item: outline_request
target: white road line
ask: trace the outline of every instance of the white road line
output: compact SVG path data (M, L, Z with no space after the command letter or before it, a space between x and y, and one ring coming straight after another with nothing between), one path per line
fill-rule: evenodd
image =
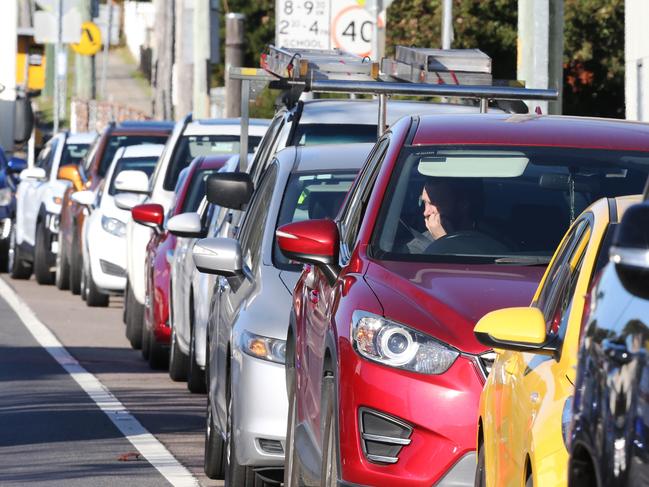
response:
M19 296L4 280L0 278L0 295L6 301L40 345L57 361L109 418L124 436L150 464L154 467L175 487L192 487L200 485L195 477L168 451L166 447L144 428L141 424L109 390L92 374L87 371L65 348L48 328Z

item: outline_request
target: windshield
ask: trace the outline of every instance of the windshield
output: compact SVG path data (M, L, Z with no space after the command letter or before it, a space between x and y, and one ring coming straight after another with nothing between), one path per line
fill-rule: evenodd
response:
M240 149L240 140L238 135L196 135L192 136L184 136L179 140L166 173L163 185L163 188L168 191L173 190L180 171L189 165L193 159L199 156L205 156L231 154L238 154ZM249 153L252 153L261 140L260 136L249 136Z
M293 173L287 184L279 214L276 228L285 224L312 219L335 218L350 187L356 176L356 172L329 172L307 173ZM291 263L281 252L275 240L273 253L275 266L280 268L293 270L300 269L299 265Z
M345 124L298 124L293 140L295 141L293 145L304 146L327 144L331 144L376 142L377 138L377 129L376 125Z
M88 144L68 144L70 143L64 145L63 151L60 163L61 167L68 165L74 164L78 165L88 152L90 145Z
M166 135L112 135L109 139L102 155L99 167L97 172L101 178L105 176L117 150L122 147L132 146L146 144L165 144L168 136Z
M116 194L115 183L117 176L121 171L130 170L143 171L150 178L154 170L158 160L158 157L144 157L140 158L123 158L117 161L110 184L108 193L112 196Z
M442 262L522 264L546 264L572 221L591 203L600 198L640 193L649 171L649 153L538 147L515 147L445 146L441 147L408 147L403 150L394 172L375 227L370 248L371 255L376 259Z
M219 168L214 168L212 169L204 169L196 171L188 189L183 204L181 213L190 212L195 212L199 209L200 204L206 193L206 181L209 176L218 172Z

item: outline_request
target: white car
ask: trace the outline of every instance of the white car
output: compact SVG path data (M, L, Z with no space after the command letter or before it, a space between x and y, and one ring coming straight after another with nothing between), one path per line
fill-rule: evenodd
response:
M108 306L109 294L123 293L126 283L126 223L130 216L130 212L116 207L115 200L121 179L130 174L124 171L142 171L150 177L165 146L155 144L146 144L119 148L112 161L103 184L96 195L88 190L73 194L74 199L90 208L90 214L85 218L83 230L83 258L81 294L88 306Z
M240 145L240 119L191 120L188 116L184 121L178 122L167 143L149 185L137 184L123 188L132 192L149 195L145 203L156 203L162 205L166 215L174 198L174 190L179 174L195 157L239 153ZM142 328L144 320L144 307L146 290L145 279L145 269L146 247L150 239L152 230L142 225L135 224L130 217L127 224L127 280L125 306L126 335L134 348L139 349L142 345ZM268 121L252 119L249 128L249 146L251 152L259 143L267 128Z
M13 260L11 267L12 278L30 278L32 267L39 284L53 284L55 277L53 269L58 251L58 226L63 194L73 181L59 177L64 176L69 178L74 174L78 175L77 171L58 171L68 166L77 166L86 154L98 135L94 132L71 134L63 131L51 138L40 152L33 166L21 172L21 181L17 188L16 197L17 203L16 207L15 234L12 238ZM82 184L79 178L76 184Z

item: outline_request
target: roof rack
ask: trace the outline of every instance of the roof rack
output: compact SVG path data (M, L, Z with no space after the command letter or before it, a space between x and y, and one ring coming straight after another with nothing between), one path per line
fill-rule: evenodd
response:
M290 106L295 104L303 92L328 93L368 94L378 96L378 136L382 134L386 127L388 97L395 95L407 95L433 97L454 97L479 100L480 112L487 113L489 101L499 101L509 111L520 112L522 107L528 110L521 100L557 100L558 90L526 88L493 81L491 74L491 59L480 50L449 50L427 49L397 46L395 59L384 59L381 64L383 73L378 72L378 63L337 49L327 50L279 48L271 45L266 53L261 56L261 69L233 67L229 70L230 79L242 80L241 119L241 148L240 165L247 162L249 102L254 95L266 86L284 91L283 101Z

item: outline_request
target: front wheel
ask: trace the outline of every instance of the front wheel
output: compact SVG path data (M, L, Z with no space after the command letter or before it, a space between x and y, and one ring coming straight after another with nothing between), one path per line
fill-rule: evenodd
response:
M204 460L204 471L208 478L213 479L220 479L224 478L225 472L225 454L226 450L224 441L214 422L212 414L210 398L208 394L206 421Z
M233 433L234 423L234 416L232 394L230 392L228 400L227 431L226 438L226 447L225 458L226 462L225 475L225 487L260 487L264 484L259 478L259 481L253 469L244 465L239 464L237 460L236 449L236 439Z
M27 261L22 258L22 253L16 241L15 229L13 224L10 233L10 239L8 257L8 264L10 275L13 279L29 279L32 273L32 266L31 262Z
M127 319L126 330L126 334L133 349L140 349L142 346L142 331L144 315L144 306L138 302L134 295L130 286L129 286L126 299L128 300L128 309L126 319Z
M169 354L169 376L174 381L183 381L187 379L188 361L188 356L181 351L178 345L175 329L172 327L171 347Z
M34 254L34 272L37 282L42 285L50 285L54 283L55 275L50 269L51 255L52 255L49 246L49 239L47 234L47 230L44 224L41 223L36 226L36 234Z
M109 295L101 292L97 287L92 276L92 272L89 268L85 275L85 292L86 304L90 307L107 307L109 304Z
M70 282L70 269L69 262L66 255L63 251L61 245L57 254L56 260L55 283L56 287L60 290L65 290L69 289Z
M486 485L485 455L484 450L484 444L483 442L479 444L478 453L478 458L474 484L475 487L485 487Z
M162 344L156 339L154 331L152 329L149 333L149 354L148 361L150 368L155 370L159 369L163 369L167 367L169 359L169 349Z
M80 247L79 238L77 234L77 230L73 228L72 244L69 250L70 274L70 289L73 295L78 295L82 292L81 283L82 266L83 266L81 253L79 251Z
M335 380L333 376L327 376L323 378L322 393L322 407L324 412L323 425L323 453L321 475L321 485L328 487L337 487L338 473L338 463L337 442L335 412L334 408L335 400Z
M190 337L189 364L187 376L187 386L190 392L195 393L202 393L206 392L205 371L201 369L196 360L196 343L194 327L192 323L190 331L191 336Z

